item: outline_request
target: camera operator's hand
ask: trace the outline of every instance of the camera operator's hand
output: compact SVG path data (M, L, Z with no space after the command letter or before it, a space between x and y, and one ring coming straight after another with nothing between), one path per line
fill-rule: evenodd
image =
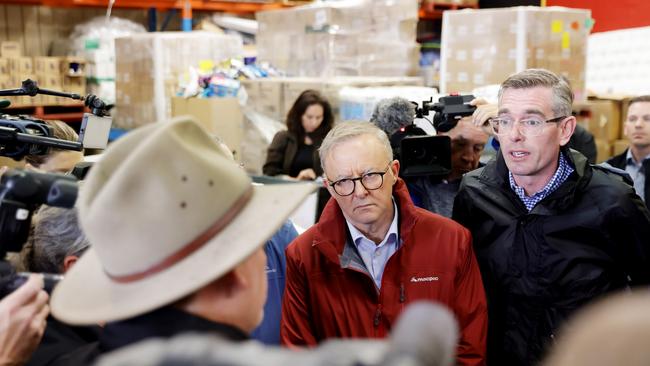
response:
M485 99L481 98L473 99L469 104L477 107L472 116L472 122L478 127L483 128L489 135L493 134L492 130L489 125L489 121L490 119L498 116L498 105L488 103Z
M310 168L300 171L296 179L301 180L312 180L316 179L316 174L314 170Z
M49 313L48 296L46 292L42 290L43 280L41 276L32 275L27 282L15 291L0 301L0 366L6 366L23 365L29 360L33 352L39 344L46 325L46 319Z

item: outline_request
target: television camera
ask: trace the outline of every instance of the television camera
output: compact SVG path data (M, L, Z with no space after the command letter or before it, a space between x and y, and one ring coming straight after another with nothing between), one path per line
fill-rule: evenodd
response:
M18 287L28 278L29 273L15 273L10 264L4 261L7 252L20 252L30 232L32 214L42 204L53 206L73 208L77 195L77 179L71 175L45 173L29 170L11 169L0 176L0 299ZM83 97L79 95L48 90L38 88L37 83L29 79L22 82L22 86L18 89L0 90L0 96L33 96L40 94L64 97L82 101L92 111L83 115L78 141L67 141L52 137L52 129L45 121L24 115L16 116L0 113L0 156L21 160L27 155L47 155L50 148L81 151L85 148L106 148L112 118L106 116L106 104L99 98L93 95ZM61 276L44 274L46 291L51 289ZM0 111L11 104L4 99L0 104Z
M94 95L83 97L77 94L66 93L43 89L40 89L35 81L28 79L22 82L21 88L17 89L0 90L0 96L35 96L39 94L63 97L84 101L85 105L90 109L92 113L84 113L79 133L79 140L75 142L57 139L52 137L52 129L45 121L28 116L22 115L15 116L3 113L2 110L10 105L9 101L5 100L0 101L0 156L9 157L19 161L27 155L47 155L50 147L68 150L80 151L86 148L93 148L102 149L106 147L108 136L112 121L110 117L106 117L106 104L99 98Z
M408 177L428 176L442 178L451 173L451 139L447 136L429 136L421 129L414 124L410 124L398 130L390 138L394 153L401 164L401 176ZM468 103L474 99L474 95L461 95L453 94L445 97L440 97L438 103L433 103L432 98L422 101L422 106L412 101L415 106L415 118L425 119L431 111L435 112L433 121L429 121L437 132L446 132L454 128L461 118L472 115L476 108Z

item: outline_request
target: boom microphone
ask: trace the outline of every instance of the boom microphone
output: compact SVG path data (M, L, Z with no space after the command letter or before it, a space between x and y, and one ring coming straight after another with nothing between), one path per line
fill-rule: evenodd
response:
M443 306L429 302L420 302L409 305L398 321L390 339L337 339L327 340L314 349L290 350L278 347L269 347L255 341L235 343L214 335L185 334L167 340L155 339L147 341L110 353L99 360L98 366L227 366L275 366L298 365L325 366L449 366L454 364L458 335L458 327L452 313Z
M452 366L455 362L455 356L459 333L458 325L452 313L444 306L432 302L420 301L411 304L399 319L390 336L390 348L382 365L389 366L409 364L414 365L441 366ZM412 362L403 362L408 359Z
M398 130L407 126L412 125L415 117L415 105L406 99L399 97L394 97L392 98L384 99L378 102L369 121L374 124L385 132L388 136L392 136Z

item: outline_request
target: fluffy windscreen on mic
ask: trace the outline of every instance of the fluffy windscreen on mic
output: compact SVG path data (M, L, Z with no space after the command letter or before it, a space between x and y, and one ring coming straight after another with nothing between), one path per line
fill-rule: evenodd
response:
M409 125L413 123L415 116L415 106L405 98L397 97L392 98L384 99L378 102L370 119L370 121L385 132L388 136L392 136L395 132L401 128Z
M452 366L455 362L455 353L458 337L458 328L451 312L441 305L425 302L416 302L406 308L393 330L389 339L335 339L325 340L316 348L296 350L277 347L268 347L256 341L234 343L224 338L213 335L185 333L170 339L153 338L116 351L103 356L96 365L101 366L274 366L300 365L321 366Z
M442 305L425 301L421 301L410 304L399 318L390 335L390 347L382 366L406 365L450 366L456 363L456 350L459 337L459 329L454 316L449 309Z

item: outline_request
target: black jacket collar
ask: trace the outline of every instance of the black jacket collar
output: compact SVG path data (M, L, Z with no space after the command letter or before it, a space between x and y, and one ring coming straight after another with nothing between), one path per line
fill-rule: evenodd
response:
M148 313L126 320L107 324L100 339L100 347L102 352L108 352L150 338L168 338L186 332L193 332L218 334L230 340L239 341L248 339L247 335L239 329L229 325L215 322L193 315L172 307L164 307Z
M563 146L559 152L563 153L568 162L575 170L563 184L542 201L544 204L537 205L531 213L546 214L552 214L557 211L560 211L571 205L575 198L575 193L590 180L592 172L586 157L580 153ZM486 184L499 188L501 192L508 192L507 196L518 211L525 212L525 207L514 193L510 187L508 175L509 170L500 150L495 159L489 162L480 172L479 180Z

